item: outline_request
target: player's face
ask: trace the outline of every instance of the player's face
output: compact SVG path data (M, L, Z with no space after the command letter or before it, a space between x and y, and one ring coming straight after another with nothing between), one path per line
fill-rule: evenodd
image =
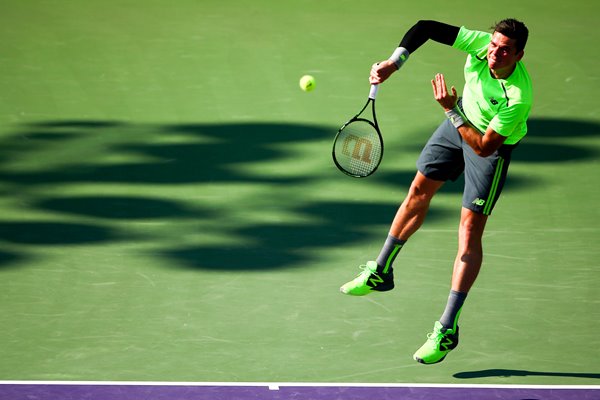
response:
M488 65L490 69L497 71L499 70L512 69L517 62L523 57L523 50L517 52L516 47L516 40L510 38L498 32L493 32L492 39L488 47L487 55Z

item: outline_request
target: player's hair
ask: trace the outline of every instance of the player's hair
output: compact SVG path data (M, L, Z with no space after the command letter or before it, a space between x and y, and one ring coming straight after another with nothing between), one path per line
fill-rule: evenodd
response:
M495 24L493 28L495 32L498 32L516 41L516 51L518 52L522 51L525 47L528 37L528 29L523 22L521 22L515 19L509 18L510 19L505 19Z

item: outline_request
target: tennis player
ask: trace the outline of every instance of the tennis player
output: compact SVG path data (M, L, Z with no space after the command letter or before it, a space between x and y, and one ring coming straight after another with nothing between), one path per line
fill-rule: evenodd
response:
M363 271L353 280L343 285L340 290L344 294L360 296L377 291L390 291L394 286L392 264L404 244L422 225L432 198L446 180L456 180L464 171L465 181L459 230L458 252L454 262L450 293L445 309L422 347L417 350L413 357L419 363L432 364L442 361L458 344L459 334L458 320L465 300L480 270L483 256L482 237L487 220L499 197L505 182L512 152L527 132L526 122L532 105L532 87L529 75L522 61L529 31L523 23L514 19L506 19L496 24L492 33L472 30L435 21L419 21L405 35L390 59L374 64L369 79L371 84L381 84L404 64L412 53L430 39L467 53L464 69L465 84L461 98L454 87L448 89L443 74L437 74L431 82L435 98L444 110L446 118L429 139L417 161L417 172L406 197L393 220L388 236L378 257L362 266Z

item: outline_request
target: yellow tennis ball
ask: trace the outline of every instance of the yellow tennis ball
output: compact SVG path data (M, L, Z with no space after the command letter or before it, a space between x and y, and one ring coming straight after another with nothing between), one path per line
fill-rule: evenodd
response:
M316 86L316 82L314 77L310 75L306 75L302 76L299 82L299 86L303 91L308 92L312 91L315 87Z

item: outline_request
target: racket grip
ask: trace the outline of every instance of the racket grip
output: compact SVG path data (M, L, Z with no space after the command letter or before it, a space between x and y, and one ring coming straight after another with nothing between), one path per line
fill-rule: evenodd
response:
M369 96L369 98L375 100L377 93L379 85L377 84L373 84L375 85L371 85Z

